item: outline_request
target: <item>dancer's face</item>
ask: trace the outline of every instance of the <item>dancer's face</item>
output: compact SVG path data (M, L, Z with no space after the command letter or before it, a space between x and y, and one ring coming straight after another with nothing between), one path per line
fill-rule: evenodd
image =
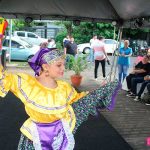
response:
M56 79L54 78L59 78L63 77L65 68L65 60L61 58L59 59L56 61L55 61L51 64L44 64L49 73L49 75L50 77Z

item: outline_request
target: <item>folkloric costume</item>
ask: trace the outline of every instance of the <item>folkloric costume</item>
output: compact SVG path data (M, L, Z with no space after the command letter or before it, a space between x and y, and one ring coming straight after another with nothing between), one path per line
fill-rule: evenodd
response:
M68 83L64 81L57 80L57 84L58 86L54 89L52 89L45 87L36 80L36 78L26 74L21 73L15 74L6 73L2 67L0 69L0 96L4 97L10 89L11 93L12 92L24 103L26 112L29 117L22 126L21 129L22 134L20 140L18 147L19 150L72 150L75 144L73 135L77 129L83 121L87 120L89 114L96 115L97 113L96 108L102 109L106 108L108 109L112 109L114 105L114 99L117 92L120 86L117 80L109 83L89 93L85 92L77 93L75 89ZM41 67L44 63L48 64L52 63L60 58L65 57L62 51L57 50L53 50L41 49L28 63L35 72L35 75L40 75Z

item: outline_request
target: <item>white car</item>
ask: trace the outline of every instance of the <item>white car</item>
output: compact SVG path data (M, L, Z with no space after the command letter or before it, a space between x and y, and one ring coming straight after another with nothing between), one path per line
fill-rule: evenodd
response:
M38 45L39 45L44 42L48 42L48 39L42 38L40 37L36 34L32 32L22 31L14 31L14 34L12 35L19 37L20 39L25 41L29 43L29 44Z
M105 39L104 41L105 45L106 53L111 53L112 55L117 48L118 44L116 40L112 39ZM77 46L79 54L80 53L85 53L83 54L87 53L90 53L90 49L91 49L90 43L82 43L84 44L80 44Z

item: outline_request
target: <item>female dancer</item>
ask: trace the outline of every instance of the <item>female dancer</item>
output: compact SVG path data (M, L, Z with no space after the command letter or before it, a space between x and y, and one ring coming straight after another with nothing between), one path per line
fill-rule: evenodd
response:
M106 108L110 109L114 106L113 100L118 89L119 85L117 80L109 83L91 92L85 92L77 93L73 87L69 83L56 79L63 76L65 67L65 57L64 53L56 49L52 50L45 49L41 49L29 60L29 64L35 73L35 77L30 75L21 73L15 74L10 74L5 71L1 65L0 70L0 96L4 97L10 89L11 93L12 92L24 103L26 112L29 117L20 129L22 133L18 147L18 150L72 150L75 144L73 135L80 124L87 119L89 114L96 114L96 108Z

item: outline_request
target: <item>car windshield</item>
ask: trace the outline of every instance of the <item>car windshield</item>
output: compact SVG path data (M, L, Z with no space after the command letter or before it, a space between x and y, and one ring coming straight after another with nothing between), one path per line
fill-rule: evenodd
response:
M26 46L28 48L32 48L33 46L33 45L28 43L28 42L21 40L19 40L19 43L22 45Z

